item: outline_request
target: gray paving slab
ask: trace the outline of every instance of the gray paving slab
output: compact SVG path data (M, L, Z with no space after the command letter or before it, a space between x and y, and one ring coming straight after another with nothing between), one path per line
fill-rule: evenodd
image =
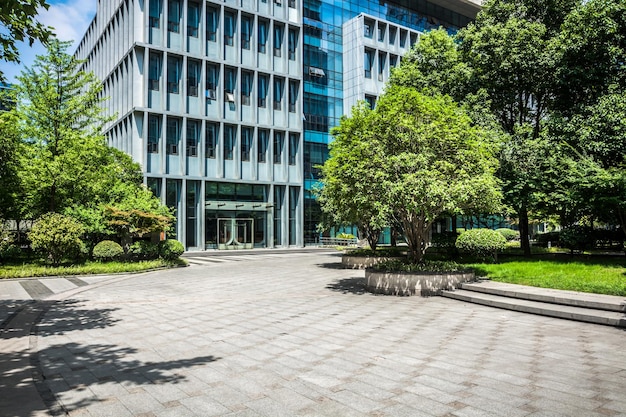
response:
M332 252L298 252L274 254L270 251L231 258L217 254L227 262L198 264L188 268L114 277L80 277L86 285L63 291L63 284L55 286L48 300L25 305L30 316L19 314L5 326L0 343L0 396L2 408L17 416L52 415L40 395L46 389L69 416L90 417L104 415L143 417L200 416L340 416L344 417L427 416L626 416L623 392L626 385L626 332L620 329L496 309L438 297L427 298L378 296L362 292L363 271L336 269L340 257ZM42 374L38 389L32 382L32 369ZM27 398L40 398L28 406ZM2 300L6 306L16 300Z

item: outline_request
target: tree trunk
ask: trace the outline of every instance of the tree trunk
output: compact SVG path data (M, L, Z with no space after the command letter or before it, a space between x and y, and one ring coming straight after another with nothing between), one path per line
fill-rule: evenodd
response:
M531 254L529 236L529 224L528 213L527 208L525 202L521 207L519 211L519 224L520 234L521 246L524 256L529 257Z

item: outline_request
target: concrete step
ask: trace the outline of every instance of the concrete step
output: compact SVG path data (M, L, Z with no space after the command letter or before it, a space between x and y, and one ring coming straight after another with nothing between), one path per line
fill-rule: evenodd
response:
M563 305L618 312L626 312L626 298L617 296L559 290L504 283L486 280L475 282L462 284L461 289L506 297Z
M494 307L552 317L574 320L584 322L614 326L626 328L626 315L621 312L610 311L581 307L543 302L517 298L508 297L481 292L462 289L458 289L454 291L443 291L442 296L453 299Z

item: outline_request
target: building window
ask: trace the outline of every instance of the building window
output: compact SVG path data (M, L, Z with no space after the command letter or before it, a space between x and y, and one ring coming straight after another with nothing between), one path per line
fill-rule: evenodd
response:
M237 76L237 70L234 68L225 68L225 84L224 88L225 96L226 101L231 102L235 102L234 92L236 88Z
M290 133L289 136L289 165L296 165L297 156L299 147L299 138L300 138L299 134L295 133Z
M274 132L273 149L273 162L276 164L280 164L282 159L282 153L284 145L284 133L280 132Z
M289 244L294 246L297 242L298 229L297 226L297 219L299 196L299 188L295 187L289 187Z
M371 72L373 64L374 55L374 51L373 51L369 49L365 49L364 58L364 74L366 78L371 78Z
M173 155L177 155L179 153L180 131L180 127L181 123L180 119L172 118L167 118L167 129L166 133L167 147L167 154Z
M181 59L176 57L168 57L168 93L179 94L179 90L180 88L179 84L180 80L180 75Z
M282 99L283 95L284 81L283 79L278 77L274 77L274 107L273 105L274 110L281 110L282 106Z
M150 53L149 58L149 69L148 86L149 90L159 91L159 82L161 75L161 56L154 53Z
M390 26L389 29L389 44L394 46L396 37L397 32L397 28L393 26Z
M216 157L216 153L217 141L219 130L218 124L214 123L207 123L205 129L205 152L206 158L214 159Z
M265 163L267 158L267 153L269 138L269 130L259 130L257 140L257 151L258 159L257 157L259 163Z
M281 57L282 55L282 45L284 29L284 26L280 25L281 24L274 23L274 56L277 57Z
M233 46L234 42L235 24L235 15L231 12L226 12L224 15L224 44L229 46Z
M162 5L161 0L150 0L149 13L149 26L153 28L160 28L160 21Z
M219 14L218 9L211 7L207 6L206 10L207 30L207 40L213 42L217 41L216 34L218 28Z
M233 151L236 140L236 126L229 125L225 125L224 128L224 155L223 153L224 160L233 160Z
M168 0L168 32L179 33L180 31L180 2L177 0Z
M295 61L296 57L296 49L298 41L298 33L297 29L293 28L289 28L288 35L288 59L294 61Z
M266 53L266 48L269 26L269 22L264 20L258 20L258 53Z
M188 36L197 38L198 36L200 8L199 4L195 2L189 2L188 5L187 30L187 34Z
M386 61L386 53L382 52L379 52L378 57L378 65L378 79L379 81L383 81L384 77L384 73Z
M285 187L276 185L274 189L274 245L279 246L282 244L282 212L284 201Z
M296 112L296 108L298 97L299 89L299 85L298 81L290 80L289 83L289 107L288 111L294 113Z
M296 0L289 0L288 2L288 6L295 9L296 7Z
M159 145L161 134L161 118L158 116L150 115L148 121L148 134L147 153L159 153Z
M198 87L200 75L200 64L196 61L188 60L187 71L187 92L188 96L198 97Z
M247 15L242 15L241 20L241 45L242 49L250 50L250 42L252 30L252 18Z
M219 79L219 69L217 65L211 64L207 64L206 69L206 96L208 100L216 100L216 91Z
M250 106L250 98L251 94L252 86L253 73L246 71L242 71L241 76L241 101L242 105Z
M269 80L269 76L260 74L258 76L258 107L265 108L267 99Z
M408 33L406 30L402 30L401 28L400 33L400 47L403 48L405 47Z
M374 22L370 20L364 20L364 36L367 38L371 38L373 37L374 27Z
M253 129L245 127L247 128L242 128L241 137L241 161L250 161L250 157L251 145L252 141Z
M376 97L374 96L369 95L365 95L365 100L368 104L371 110L372 108L372 111L375 107L376 101Z
M384 42L385 38L386 25L385 25L380 22L378 22L378 41L380 42Z
M390 55L390 68L396 67L398 63L398 57L395 55Z
M197 157L200 127L200 123L197 121L188 120L187 123L186 146L186 155L189 157Z

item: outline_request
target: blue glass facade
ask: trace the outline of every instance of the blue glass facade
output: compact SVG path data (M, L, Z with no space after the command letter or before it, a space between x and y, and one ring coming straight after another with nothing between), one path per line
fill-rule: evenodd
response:
M319 169L315 167L324 163L328 156L328 145L332 138L329 132L331 128L337 125L345 110L343 106L343 53L342 24L362 13L422 32L442 26L453 32L469 23L473 19L425 0L395 1L369 0L303 0L303 37L304 89L303 102L304 124L304 165L305 213L304 232L305 242L315 242L319 234L316 228L321 216L321 212L313 196L312 190L319 177Z

